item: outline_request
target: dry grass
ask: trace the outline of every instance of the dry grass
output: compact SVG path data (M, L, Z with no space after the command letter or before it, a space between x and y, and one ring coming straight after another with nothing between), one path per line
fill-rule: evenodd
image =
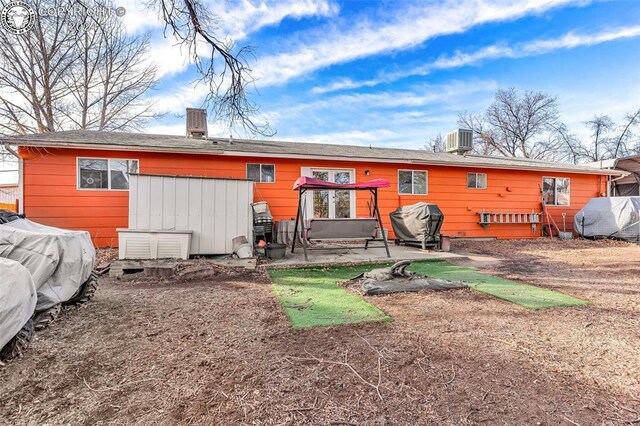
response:
M613 265L638 247L604 242L571 242L566 245L544 241L457 244L459 250L490 253L500 258L492 262L467 261L512 279L525 279L535 284L591 300L594 306L531 311L471 290L434 293L397 294L369 300L394 318L395 322L292 331L263 274L219 269L190 280L141 278L120 281L104 280L96 300L84 308L67 310L53 327L39 334L28 355L0 370L0 424L366 424L600 424L617 425L640 418L638 371L640 291L633 272L621 272ZM582 267L559 250L595 250Z

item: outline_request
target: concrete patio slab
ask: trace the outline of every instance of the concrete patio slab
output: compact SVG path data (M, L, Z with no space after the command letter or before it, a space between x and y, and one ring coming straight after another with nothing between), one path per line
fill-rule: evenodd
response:
M309 261L305 261L302 247L296 247L295 253L291 253L291 248L287 249L285 258L272 261L267 267L280 267L303 266L321 265L330 264L361 264L387 262L393 262L403 260L433 260L466 259L466 256L448 252L424 250L414 247L389 245L391 258L387 258L384 248L370 248L366 250L362 248L343 248L316 250L309 250L308 255Z
M184 260L170 259L144 260L117 260L112 262L109 272L109 276L114 277L119 277L127 273L127 270L133 270L168 269L172 270L179 264L194 265L192 266L208 264L232 267L242 267L248 269L256 269L257 261L255 258L241 259L226 257L221 257L217 258L205 258Z

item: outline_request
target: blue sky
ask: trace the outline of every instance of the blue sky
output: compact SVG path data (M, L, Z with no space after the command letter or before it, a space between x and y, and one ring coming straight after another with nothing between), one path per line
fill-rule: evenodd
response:
M423 1L313 0L204 0L219 18L220 30L242 46L255 46L255 58L251 62L257 82L252 98L261 107L261 113L277 131L276 139L413 148L422 148L429 138L456 128L457 115L465 110L482 112L490 103L497 88L514 87L523 90L541 90L558 97L563 121L579 136L589 138L583 123L595 114L609 114L615 121L640 106L640 0L427 0ZM196 73L173 39L163 37L157 14L145 9L139 1L115 2L127 8L125 24L131 33L152 31L150 59L158 64L161 77L158 87L150 96L164 116L148 125L148 133L184 134L184 108L201 104L204 89L192 87ZM229 136L230 129L218 123L210 123L210 135ZM247 136L236 129L232 131L236 137Z
M252 64L257 81L252 99L260 105L261 113L277 131L277 139L421 148L428 138L455 128L457 116L462 111L482 111L489 105L496 89L513 86L523 90L541 90L558 97L563 119L573 131L584 137L589 135L582 123L596 114L609 114L615 121L640 105L640 1L506 0L408 1L254 0L250 1L211 2L211 7L220 18L221 31L243 44L256 47ZM136 19L137 14L149 13L128 8L127 22L131 31L150 30L154 33L152 52L157 59L163 76L154 97L165 116L149 125L148 132L182 134L184 130L182 112L186 106L199 106L203 90L190 87L195 73L177 48L168 47L171 40L164 40L149 19ZM228 136L229 129L212 122L210 134ZM233 135L244 136L237 129Z

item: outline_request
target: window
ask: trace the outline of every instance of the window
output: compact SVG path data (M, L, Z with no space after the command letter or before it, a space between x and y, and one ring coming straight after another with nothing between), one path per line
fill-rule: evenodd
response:
M427 195L427 171L399 170L398 175L398 194L421 195Z
M487 175L484 173L475 173L471 172L467 174L467 189L487 189Z
M570 204L570 178L565 178L543 177L543 200L546 205L567 206Z
M275 165L271 164L247 164L246 175L248 180L252 180L256 182L267 183L271 183L275 182Z
M138 160L112 159L100 159L78 158L78 188L83 189L106 190L129 190L129 173L138 173Z

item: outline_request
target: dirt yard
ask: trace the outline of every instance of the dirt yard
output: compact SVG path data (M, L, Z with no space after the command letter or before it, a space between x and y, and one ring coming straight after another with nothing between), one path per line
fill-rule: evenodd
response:
M85 307L67 309L53 326L39 334L26 356L0 369L0 424L328 424L333 425L456 424L618 425L640 423L640 247L607 241L539 241L456 243L453 249L471 255L465 264L593 301L588 307L530 311L472 290L383 296L368 299L393 317L395 322L293 331L274 297L264 272L215 268L189 280L131 276L123 280L103 279L96 299Z

